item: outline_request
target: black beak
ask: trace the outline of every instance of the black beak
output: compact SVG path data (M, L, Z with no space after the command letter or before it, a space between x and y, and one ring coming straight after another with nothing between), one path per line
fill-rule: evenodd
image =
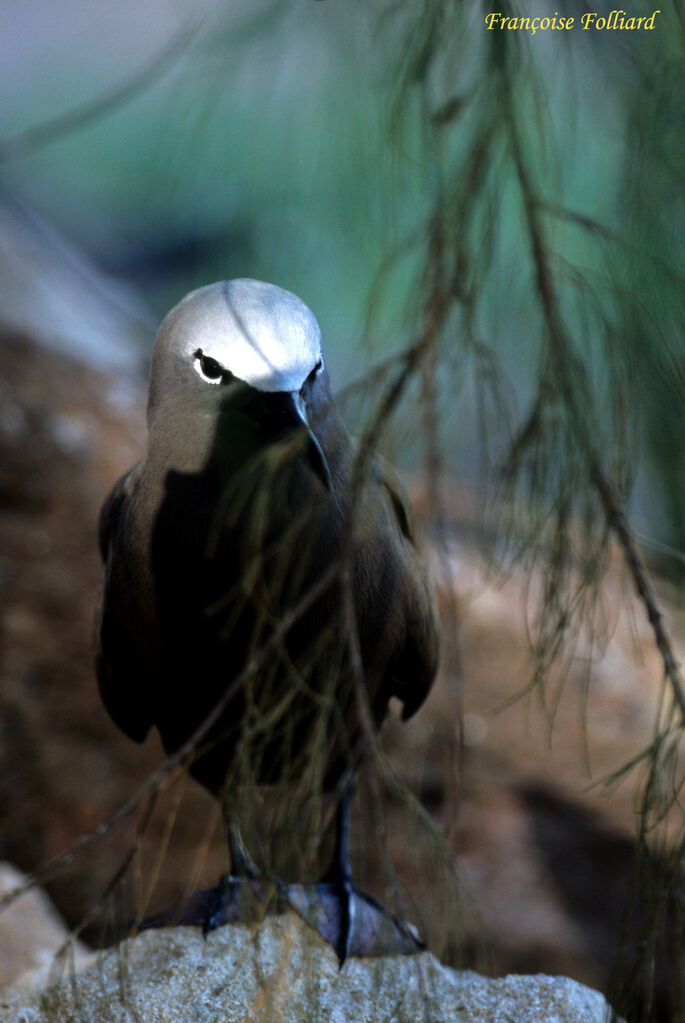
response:
M333 482L327 461L320 444L309 422L304 401L298 392L291 392L288 396L292 403L292 408L299 424L305 427L308 435L307 450L311 467L329 492L333 491Z
M333 481L326 458L319 442L309 422L304 401L299 391L279 394L278 412L280 421L297 428L305 427L307 434L307 453L310 465L312 469L329 492L333 492Z

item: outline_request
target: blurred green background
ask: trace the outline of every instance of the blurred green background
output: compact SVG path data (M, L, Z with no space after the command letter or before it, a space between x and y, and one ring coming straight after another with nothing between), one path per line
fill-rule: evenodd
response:
M4 83L0 103L0 185L83 246L99 267L135 284L150 309L150 328L190 288L232 275L263 278L295 291L311 306L321 325L333 380L338 389L411 339L425 295L428 227L443 194L446 212L488 115L503 100L496 76L506 44L513 100L539 193L552 210L573 210L576 220L550 213L548 241L564 310L593 386L594 416L605 420L609 448L617 414L622 418L619 442L630 436L629 477L639 468L635 507L639 525L655 538L683 550L684 453L682 279L674 269L683 222L682 29L675 6L663 7L653 32L589 32L487 33L481 3L434 0L366 3L359 0L234 0L229 4L161 0L140 4L14 2L3 5L0 45ZM513 416L524 418L539 375L541 321L511 154L494 145L472 202L475 213L470 219L471 287L477 291L471 328L492 353L506 385ZM474 364L462 352L458 317L445 337L440 441L446 465L473 484L481 461ZM411 416L400 417L384 442L396 460L412 466L422 449ZM84 106L102 98L114 101L96 116L79 118ZM57 118L49 139L23 134ZM561 14L580 16L583 6L565 1ZM554 13L540 2L522 13Z

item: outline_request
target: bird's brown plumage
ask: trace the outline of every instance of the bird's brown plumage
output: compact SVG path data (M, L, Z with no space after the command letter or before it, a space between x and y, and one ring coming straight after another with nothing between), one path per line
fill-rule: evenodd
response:
M437 669L438 631L432 584L414 537L408 500L393 471L375 459L364 470L364 483L353 505L350 498L356 451L331 398L326 371L317 363L298 392L330 473L331 487L324 486L308 452L306 431L284 423L279 395L234 381L224 388L209 385L178 364L177 381L162 394L157 385L147 455L116 484L102 510L100 539L106 570L98 621L97 673L102 698L115 723L139 742L156 725L168 752L179 748L221 700L226 701L189 770L214 794L221 795L228 779L268 783L297 777L318 759L321 783L330 788L358 754L365 703L377 728L393 695L402 700L406 718L422 704ZM160 333L165 346L177 325L173 317ZM285 617L295 615L284 631Z

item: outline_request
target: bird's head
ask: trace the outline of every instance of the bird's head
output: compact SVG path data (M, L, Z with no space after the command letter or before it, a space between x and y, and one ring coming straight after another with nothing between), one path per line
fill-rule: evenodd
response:
M159 415L177 408L197 419L215 419L227 397L240 395L246 410L272 423L276 432L302 428L307 429L309 461L326 486L331 487L331 476L324 454L310 421L315 406L330 398L321 345L320 329L312 312L297 296L279 287L249 278L215 283L191 292L167 314L157 336L152 359L148 408L148 417L151 428Z

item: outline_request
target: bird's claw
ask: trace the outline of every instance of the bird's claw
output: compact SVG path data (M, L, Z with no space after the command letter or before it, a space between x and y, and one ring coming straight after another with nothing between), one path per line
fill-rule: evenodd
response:
M278 907L274 904L281 882L272 882L261 878L238 875L224 875L215 889L210 890L210 901L207 914L202 922L204 936L227 923L236 922L249 922L262 919L267 912L278 911Z
M425 946L412 926L399 919L374 898L356 887L349 877L332 880L325 879L314 885L285 885L283 897L288 906L294 910L327 941L332 945L337 953L340 969L349 956L413 955L425 950Z
M411 924L401 921L377 900L356 887L350 878L325 879L314 885L293 884L225 875L215 888L194 893L185 903L138 923L137 929L142 930L170 925L201 925L204 936L227 923L245 923L263 919L266 914L283 912L285 908L291 908L334 948L341 969L349 956L413 955L425 950L425 946Z
M234 875L223 875L216 887L195 892L184 901L156 915L134 923L137 931L172 925L200 925L205 937L212 931L228 923L249 922L262 919L267 912L279 911L278 894L282 887L280 882Z

